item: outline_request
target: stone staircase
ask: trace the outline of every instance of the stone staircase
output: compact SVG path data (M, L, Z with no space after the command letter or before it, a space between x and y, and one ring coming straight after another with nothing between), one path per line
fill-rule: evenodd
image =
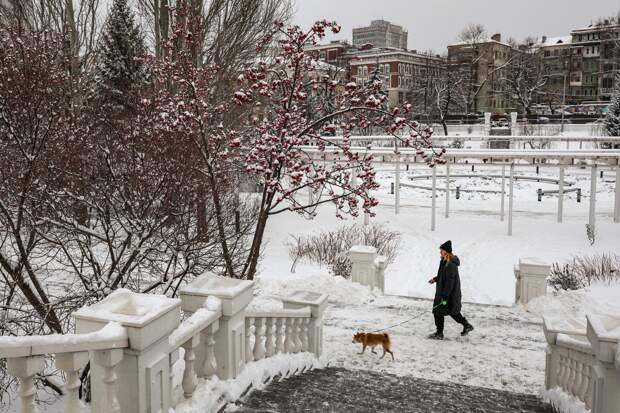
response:
M403 377L385 373L329 367L325 369L313 370L304 374L273 382L263 390L253 392L235 403L228 405L225 411L246 412L357 412L463 413L554 413L553 408L533 395L522 394L499 390L421 379L408 376Z

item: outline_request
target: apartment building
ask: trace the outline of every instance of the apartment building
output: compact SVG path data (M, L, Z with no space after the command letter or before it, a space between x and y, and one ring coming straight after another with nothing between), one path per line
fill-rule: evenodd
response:
M562 102L571 103L575 103L571 97L570 92L570 71L572 56L571 48L572 46L572 36L551 37L543 36L536 45L533 45L540 59L541 69L547 78L546 83L540 93L539 103L552 107L559 106Z
M357 28L353 28L353 45L359 47L369 44L376 48L393 48L407 50L408 34L402 26L396 25L384 20L372 20L369 26Z
M502 42L501 34L496 34L489 38L473 42L462 42L454 44L448 46L448 70L458 70L461 76L467 78L463 83L468 89L464 93L471 98L469 113L488 112L504 113L512 109L511 104L506 97L501 80L504 76L505 66L510 57L515 51L509 44Z
M418 82L426 78L427 73L439 75L440 71L445 69L445 59L438 56L417 53L416 51L410 51L386 48L372 48L356 52L349 60L351 79L361 85L376 77L383 82L388 95L388 106L394 107L409 100L411 92Z
M620 72L620 22L616 19L608 19L585 28L576 29L571 32L572 43L571 48L570 85L571 100L588 101L609 101L613 92L615 74Z

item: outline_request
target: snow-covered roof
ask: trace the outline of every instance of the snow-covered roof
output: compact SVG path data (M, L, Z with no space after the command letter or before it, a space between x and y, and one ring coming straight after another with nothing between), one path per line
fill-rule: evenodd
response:
M558 37L553 37L541 38L537 39L536 47L547 47L563 45L570 45L572 42L572 36L556 36Z
M508 47L512 47L510 44L492 39L490 38L485 38L479 40L474 43L473 44L477 44L494 43L502 45ZM465 41L461 41L448 45L448 47L461 46L467 46L472 44L472 43L473 42Z

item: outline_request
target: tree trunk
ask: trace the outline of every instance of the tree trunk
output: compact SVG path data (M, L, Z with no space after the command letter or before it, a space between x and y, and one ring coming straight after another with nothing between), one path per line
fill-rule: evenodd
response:
M246 273L245 278L249 280L253 280L256 272L259 256L260 258L260 250L263 240L267 222L269 216L267 210L261 210L257 223L252 245L248 259L248 268Z

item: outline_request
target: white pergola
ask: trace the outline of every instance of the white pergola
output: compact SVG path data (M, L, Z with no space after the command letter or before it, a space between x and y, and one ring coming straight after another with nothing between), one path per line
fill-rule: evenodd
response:
M447 162L445 166L445 192L450 195L450 165L493 165L502 167L502 178L500 218L503 222L505 213L506 167L508 167L508 235L512 235L514 194L515 168L534 165L538 167L559 169L557 221L561 223L563 219L564 185L565 168L570 167L580 167L589 166L591 170L591 184L589 208L589 224L594 230L596 223L595 215L596 208L597 171L602 168L613 170L616 175L613 219L613 223L620 223L620 150L536 150L514 149L510 150L484 149L447 149L444 158ZM352 147L351 151L361 155L372 154L376 163L395 164L395 214L400 212L400 192L401 164L425 164L423 157L417 154L414 148L400 148L397 154L391 147L370 148L366 147ZM316 159L332 162L342 161L341 149L328 147L323 152L314 146L304 147L304 151ZM436 213L437 169L442 166L432 167L431 208L431 231L436 229ZM450 197L446 195L445 216L449 218L450 208ZM430 154L430 149L425 153Z

